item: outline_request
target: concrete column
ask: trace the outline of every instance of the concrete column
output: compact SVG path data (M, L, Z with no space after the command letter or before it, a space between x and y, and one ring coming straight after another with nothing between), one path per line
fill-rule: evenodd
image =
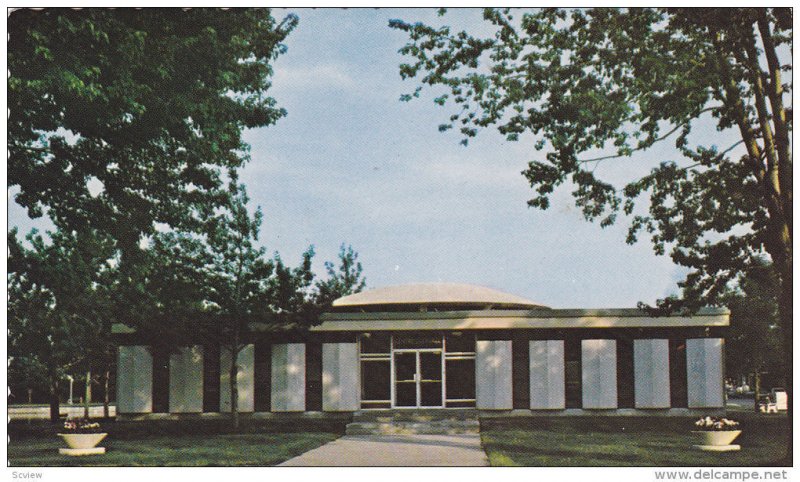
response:
M357 343L322 343L322 405L323 411L354 411L359 409L359 361Z
M190 347L181 347L178 352L171 355L169 365L169 413L191 413L202 412L203 404L203 347L198 345Z
M718 408L724 406L723 389L723 338L705 338L701 339L686 339L688 408Z
M305 398L306 384L305 375L306 371L305 364L305 344L299 343L291 344L277 344L272 346L271 410L275 412L305 411Z
M635 339L634 344L634 382L635 404L636 408L670 408L669 347L669 341L665 339Z
M530 409L565 409L565 381L564 372L565 368L564 355L564 340L537 340L529 342L530 358Z
M512 388L512 340L479 340L476 344L476 405L478 409L511 410L513 405Z
M587 409L610 409L617 408L617 385L616 340L582 340L582 408Z
M245 346L239 353L238 358L238 363L239 368L237 380L238 393L237 406L239 412L254 412L254 345L250 344ZM232 358L230 350L221 346L220 355L220 412L231 412L230 375L230 371Z
M116 401L118 413L152 413L152 384L153 358L147 346L118 346L117 376L117 392Z

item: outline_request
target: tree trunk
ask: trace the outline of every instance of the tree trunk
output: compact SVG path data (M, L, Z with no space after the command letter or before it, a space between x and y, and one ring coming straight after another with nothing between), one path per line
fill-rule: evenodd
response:
M760 370L757 366L754 373L754 411L758 414L760 411L760 391L761 385Z
M55 423L60 420L60 414L59 389L59 380L54 376L51 380L49 397L50 399L50 420Z
M110 403L109 396L109 388L110 370L107 368L104 375L104 395L103 408L104 418L110 418L109 401Z
M238 353L239 355L238 344L232 347L231 354L230 381L230 399L232 423L234 430L238 431L239 427L238 398Z
M91 389L91 370L87 370L86 375L85 391L84 402L84 418L90 418Z

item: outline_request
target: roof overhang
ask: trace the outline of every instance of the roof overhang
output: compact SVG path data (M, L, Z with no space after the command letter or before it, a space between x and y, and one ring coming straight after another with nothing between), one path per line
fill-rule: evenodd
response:
M381 312L359 313L327 313L323 315L321 324L311 328L312 332L385 331L508 329L577 329L608 328L667 328L690 327L729 327L729 309L705 308L692 315L651 316L637 309L559 310L555 309L523 311L505 310L458 311L450 312Z
M356 311L367 308L377 311L383 307L390 308L385 311L391 311L390 306L420 306L437 305L464 306L456 309L484 309L489 306L521 310L543 309L548 307L524 298L482 286L459 283L443 283L415 283L380 287L356 293L339 298L333 302L333 307L337 312L348 311Z

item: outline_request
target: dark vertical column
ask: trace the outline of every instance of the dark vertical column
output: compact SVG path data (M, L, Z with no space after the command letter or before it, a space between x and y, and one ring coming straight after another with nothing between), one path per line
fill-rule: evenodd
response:
M624 338L616 340L617 354L617 382L618 408L634 408L635 404L634 361L634 344L632 339L628 338Z
M220 386L220 346L217 344L204 345L203 393L203 412L220 412L220 390L226 388Z
M152 404L154 413L167 413L169 409L169 352L164 349L153 348L153 361Z
M306 344L306 411L322 411L322 344L319 342L310 342Z
M684 408L688 407L687 371L686 346L686 339L669 339L669 356L670 388L670 403L672 408Z
M581 339L576 336L572 336L565 339L565 402L566 408L582 408L582 388Z
M254 410L257 412L269 412L271 409L271 344L264 341L256 341L254 345Z
M512 341L512 381L513 409L530 409L530 381L529 342L527 334L522 335L515 335Z

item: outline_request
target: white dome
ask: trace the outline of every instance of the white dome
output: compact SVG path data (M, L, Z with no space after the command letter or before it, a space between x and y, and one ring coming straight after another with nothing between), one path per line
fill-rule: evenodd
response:
M333 302L333 307L339 308L352 307L362 307L382 305L452 305L487 308L487 307L525 309L546 308L545 306L531 301L524 298L481 286L453 283L417 283L413 284L398 285L372 289L340 298Z

